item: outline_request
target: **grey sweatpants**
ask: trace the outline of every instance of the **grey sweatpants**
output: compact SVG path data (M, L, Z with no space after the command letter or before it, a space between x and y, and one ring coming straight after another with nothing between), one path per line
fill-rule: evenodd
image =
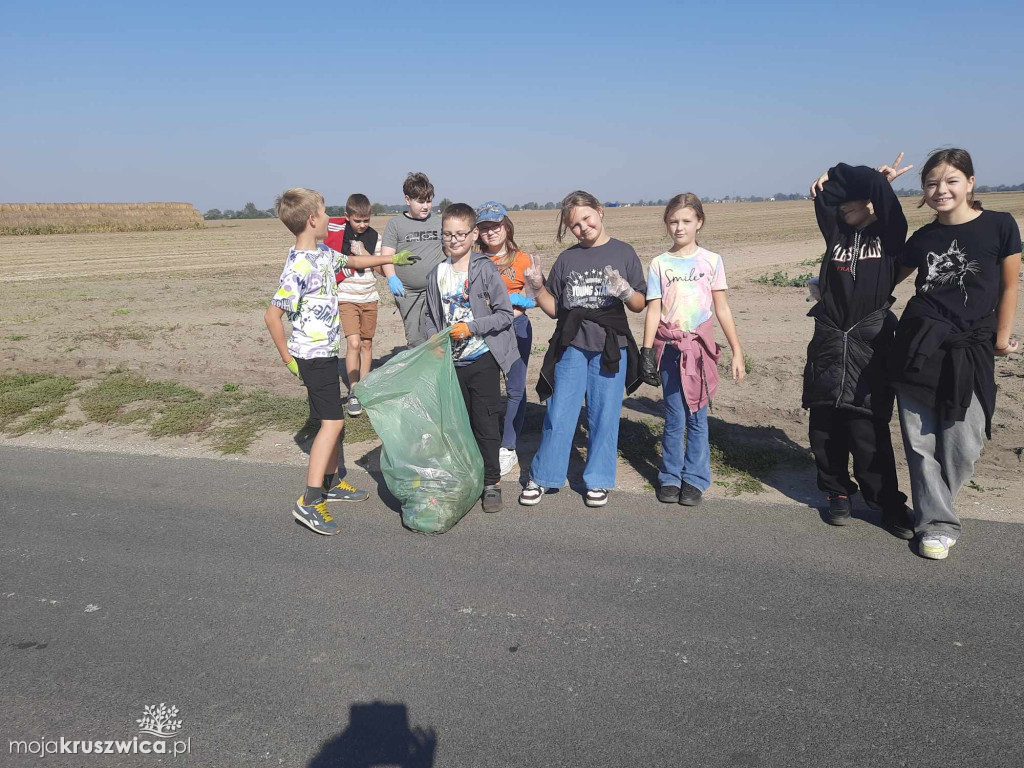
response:
M394 296L398 309L403 321L407 343L410 348L417 346L427 340L425 316L426 312L426 290L417 292L406 289L405 296Z
M910 473L915 531L919 535L941 533L957 539L963 527L954 510L953 501L964 484L972 477L974 465L981 454L985 435L985 414L978 397L974 397L963 421L942 420L935 409L920 401L903 393L897 393L898 409L907 460Z

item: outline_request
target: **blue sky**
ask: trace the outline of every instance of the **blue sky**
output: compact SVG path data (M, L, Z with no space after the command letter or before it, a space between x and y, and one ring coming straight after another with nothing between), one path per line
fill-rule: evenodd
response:
M425 170L441 196L476 204L491 197L511 203L556 200L577 187L604 199L666 198L685 189L707 196L801 191L831 163L888 163L901 148L916 165L936 146L959 145L972 151L980 184L1023 183L1024 3L767 3L763 2L419 3L39 3L4 0L0 16L0 201L188 200L202 209L267 206L287 186L317 187L336 205L357 190L380 202L399 202L406 171Z

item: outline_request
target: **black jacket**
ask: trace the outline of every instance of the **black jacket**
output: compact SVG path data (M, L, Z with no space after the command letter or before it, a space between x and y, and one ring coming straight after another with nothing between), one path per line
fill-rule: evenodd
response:
M997 392L994 375L994 341L998 322L994 312L973 322L948 317L932 304L913 297L908 303L903 313L889 356L889 376L895 389L919 400L936 409L942 419L963 421L974 396L978 396L986 417L986 436L991 438L991 423Z
M639 352L627 321L624 305L618 301L611 306L599 309L588 309L580 307L567 310L563 309L558 312L556 326L543 361L540 375L536 388L539 398L543 402L552 394L555 382L554 369L562 354L576 336L584 319L597 323L606 331L605 345L602 354L602 370L609 373L618 373L621 362L621 353L617 342L618 336L625 336L627 344L626 394L630 394L640 386Z
M871 168L840 163L829 170L829 178L815 200L815 211L819 228L826 242L826 249L819 275L819 285L826 314L836 326L848 328L887 304L894 288L908 227L898 198L883 174ZM846 224L840 212L841 204L857 200L871 201L877 221L861 229L855 229Z
M889 309L894 299L890 297L885 305L845 329L835 324L822 302L817 303L807 315L815 319L815 331L808 348L804 375L802 404L804 408L824 406L848 410L888 421L892 414L894 392L887 382L886 373L887 357L898 319Z

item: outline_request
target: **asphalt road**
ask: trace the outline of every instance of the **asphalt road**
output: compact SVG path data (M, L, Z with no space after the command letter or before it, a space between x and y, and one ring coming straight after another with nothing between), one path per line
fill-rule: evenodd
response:
M411 534L379 499L336 507L344 532L333 539L315 535L293 522L289 509L303 482L295 467L3 448L0 457L0 765L103 766L505 766L1024 766L1024 664L1021 554L1024 526L968 520L964 537L945 562L926 561L867 520L840 530L824 525L813 510L716 499L695 511L659 505L652 496L618 494L606 510L586 510L577 494L565 490L527 511L508 498L504 512L488 517L476 510L444 537ZM132 740L147 705L177 706L186 755L10 755L11 740Z

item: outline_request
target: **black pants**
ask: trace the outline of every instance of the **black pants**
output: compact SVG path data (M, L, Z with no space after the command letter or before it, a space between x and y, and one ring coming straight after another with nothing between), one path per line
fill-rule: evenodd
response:
M472 430L483 459L484 485L494 485L500 481L499 450L501 442L500 427L501 400L500 395L500 376L499 367L491 352L486 352L476 360L464 366L456 366L457 376L469 416Z
M892 514L900 512L906 506L907 496L899 491L889 425L888 421L846 410L829 407L814 407L810 409L809 428L809 441L817 466L817 479L819 490L852 496L859 488L850 478L848 465L852 453L854 474L865 502L871 507Z

